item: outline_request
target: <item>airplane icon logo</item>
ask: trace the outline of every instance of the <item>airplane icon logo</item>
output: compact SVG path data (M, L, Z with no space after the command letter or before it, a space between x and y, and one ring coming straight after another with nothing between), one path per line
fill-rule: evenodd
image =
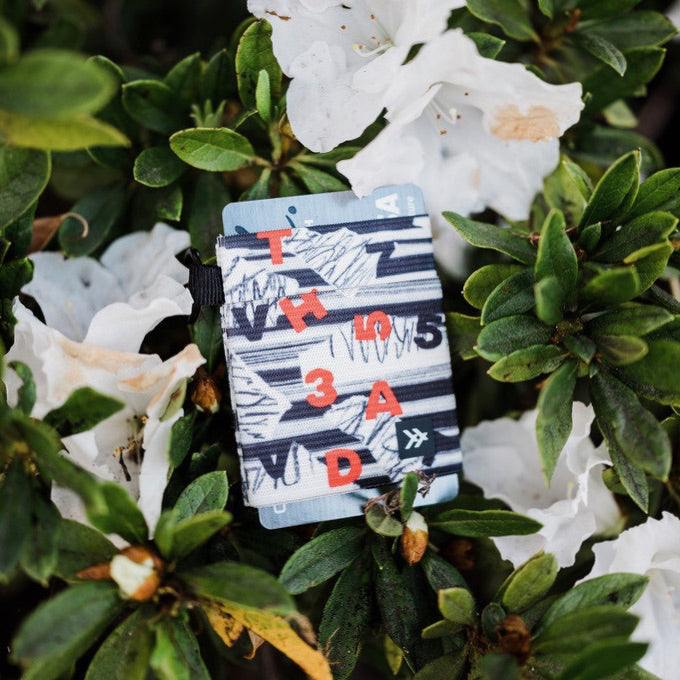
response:
M405 434L408 438L408 442L405 447L406 450L413 448L420 448L424 441L428 441L428 433L422 431L416 427L411 430L403 430L403 434Z
M428 458L435 455L436 451L436 437L434 428L432 418L424 416L422 417L416 417L406 418L396 423L397 440L400 458L419 457Z

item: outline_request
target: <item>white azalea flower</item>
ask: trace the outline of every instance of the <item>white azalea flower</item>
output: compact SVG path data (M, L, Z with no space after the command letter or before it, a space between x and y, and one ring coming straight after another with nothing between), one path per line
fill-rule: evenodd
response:
M15 342L5 358L7 363L16 360L24 362L31 368L36 387L36 400L31 416L42 419L48 411L61 405L76 388L87 386L123 402L126 406L90 430L64 438L63 443L72 460L101 479L116 482L125 487L137 501L149 525L153 527L160 513L162 497L169 470L168 452L172 425L183 413L181 406L184 385L204 361L196 345L191 344L175 356L163 362L159 356L117 351L94 345L70 340L57 330L47 327L17 301L13 309L16 317ZM77 497L66 489L53 489L53 499L65 517L85 521L85 516ZM7 371L6 380L9 402L15 403L19 381L14 371Z
M676 680L680 666L680 574L680 519L668 512L664 512L661 520L649 518L645 523L624 531L614 540L594 545L595 561L588 579L610 573L627 572L649 576L649 583L639 600L629 610L642 619L632 635L633 640L649 642L650 646L640 665L663 680Z
M274 53L283 71L293 79L287 92L287 111L291 126L299 140L312 151L328 151L344 141L356 138L374 121L384 107L383 98L385 90L394 78L413 45L431 40L444 31L451 10L465 5L464 0L249 0L248 9L257 17L267 19L272 27Z
M508 418L486 421L464 431L461 443L466 478L481 488L486 496L503 500L513 510L533 518L544 525L536 535L501 537L493 539L502 556L517 567L541 549L555 554L560 567L571 566L583 541L593 535L616 531L621 521L621 515L613 496L601 479L603 464L611 464L605 445L595 448L589 437L590 427L594 417L593 408L574 401L572 432L558 461L550 486L545 485L535 431L536 410L525 413L518 421Z
M70 339L106 348L129 352L138 350L145 335L166 317L190 314L192 297L184 285L188 279L188 270L174 256L189 245L189 234L159 223L149 232L136 232L120 238L110 245L99 261L86 257L66 259L57 252L39 252L30 256L35 266L33 280L21 290L34 297L40 306L48 326L58 330Z
M424 45L414 59L403 66L384 95L389 124L376 138L352 158L338 163L338 170L347 176L355 193L363 197L377 187L394 183L411 182L421 186L434 221L435 253L442 266L452 273L460 273L461 242L453 229L439 214L447 209L465 215L490 207L512 221L526 218L534 195L541 189L544 176L554 169L559 159L559 136L579 119L582 104L580 83L554 86L541 80L522 65L500 62L480 56L473 41L456 28Z

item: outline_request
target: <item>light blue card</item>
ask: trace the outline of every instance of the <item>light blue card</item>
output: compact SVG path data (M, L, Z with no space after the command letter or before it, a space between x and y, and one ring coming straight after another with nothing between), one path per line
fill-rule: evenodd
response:
M266 231L297 227L363 222L363 221L406 216L426 215L426 211L421 190L413 185L381 187L368 196L360 199L351 191L287 197L257 201L235 202L228 204L222 211L224 235Z

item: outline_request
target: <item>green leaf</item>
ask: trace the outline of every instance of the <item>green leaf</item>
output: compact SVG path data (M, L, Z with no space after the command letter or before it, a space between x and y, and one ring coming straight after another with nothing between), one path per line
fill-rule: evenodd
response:
M248 164L254 159L255 153L251 144L244 136L228 128L192 128L179 131L170 137L170 146L174 153L185 162L193 167L213 172L221 172L235 170Z
M562 310L563 304L563 291L560 285L559 280L556 276L550 276L542 279L534 285L535 309L536 316L546 324L553 325L562 320L563 316Z
M501 588L501 604L506 611L513 613L520 613L542 598L553 585L558 571L558 562L553 554L539 554L528 561L513 572L508 578Z
M268 73L272 97L277 100L281 93L282 72L273 54L271 38L272 29L267 21L258 21L251 24L245 31L240 39L236 53L235 63L238 91L244 107L254 107L256 103L256 91L258 75L263 68Z
M598 425L608 443L613 442L629 460L656 478L664 481L668 478L672 456L670 442L667 434L654 415L644 408L633 391L603 369L590 378L590 391Z
M174 534L177 524L177 511L173 509L171 510L164 510L161 514L154 529L153 540L162 556L167 559L171 559L173 555Z
M197 595L228 604L253 609L267 609L284 615L295 612L295 606L292 598L282 583L265 571L244 564L229 562L220 562L180 572L181 579L188 584Z
M598 222L585 227L581 230L577 244L589 253L593 251L600 241L602 230L602 224Z
M577 361L566 361L550 376L540 392L538 403L538 413L536 423L537 440L541 457L543 473L548 484L552 478L559 456L567 441L572 429L572 404L577 375Z
M490 641L495 642L497 641L497 632L499 627L507 615L504 609L497 602L490 602L483 610L481 616L481 631Z
M626 217L630 219L643 215L654 210L658 210L666 203L680 192L680 168L669 168L658 172L650 176L641 184L635 201L631 209Z
M310 165L300 163L292 161L288 165L311 193L319 193L335 191L344 191L348 189L348 185L344 181L325 171Z
M14 113L8 113L0 110L0 132L4 142L15 146L57 151L68 151L82 149L93 146L129 146L130 142L126 136L115 127L90 116L83 115L65 120L40 118Z
M201 476L189 484L181 493L174 507L177 512L177 520L179 521L207 512L215 510L223 510L226 504L228 496L228 485L227 476L224 471L215 471Z
M421 633L421 637L424 639L436 639L453 635L461 630L462 626L445 619L442 619L424 628Z
M621 209L632 193L636 191L639 182L640 162L640 151L633 151L618 159L605 173L596 185L592 195L585 209L580 222L581 227L611 219L616 211Z
M560 676L560 680L599 680L604 677L609 677L614 673L630 666L643 657L648 647L648 643L631 642L619 639L598 641L590 645L568 664Z
M625 14L642 0L579 0L578 5L582 12L585 19L598 19L619 16Z
M611 67L618 75L623 76L626 70L627 66L626 58L618 48L608 40L597 33L584 30L573 32L571 38L575 44L591 54L604 63Z
M6 582L12 573L21 555L28 538L31 523L29 510L33 497L30 482L21 460L17 457L10 465L4 475L4 480L0 489L0 582Z
M581 359L587 364L589 364L593 358L596 350L596 344L589 338L579 334L574 334L563 338L561 342L564 347L569 350L572 354Z
M183 205L183 193L180 185L176 183L155 190L152 192L155 199L154 207L156 218L163 220L174 221L178 221L181 217Z
M76 53L62 50L42 49L28 52L17 63L4 67L0 75L0 109L14 113L37 117L65 119L76 115L93 113L101 108L113 94L118 84L106 69Z
M179 558L184 557L203 544L218 531L232 520L232 515L228 512L217 510L211 510L178 522L174 529L172 544L172 553L174 557Z
M432 590L436 592L441 589L453 587L467 587L466 581L455 567L429 549L424 556L420 563Z
M402 523L389 514L381 504L375 504L366 513L366 521L369 527L376 533L383 536L394 537L402 536L403 528Z
M313 539L300 548L288 559L281 572L279 579L290 593L299 594L327 580L346 567L358 557L366 537L364 529L353 527L342 527L322 534Z
M64 580L73 580L78 572L93 564L110 561L117 552L116 547L101 533L90 527L75 521L62 519L60 523L57 539L57 563L55 567L55 574Z
M538 0L538 6L540 11L546 16L551 19L553 19L555 10L554 0Z
M319 629L319 641L322 649L325 649L336 680L347 680L355 667L370 620L373 607L372 587L369 556L365 553L344 569L325 603Z
M195 185L189 206L187 222L192 244L205 258L212 255L217 237L222 231L221 211L230 200L229 192L221 176L213 173L200 173ZM209 358L200 343L198 344L204 357ZM211 365L209 360L209 371Z
M480 321L480 317L470 316L456 312L446 312L446 323L448 336L451 349L459 354L465 360L474 358L478 355L474 349L481 328Z
M481 20L499 25L509 37L522 41L534 41L538 42L538 38L530 22L526 7L520 0L467 0L467 9L475 16Z
M673 315L662 307L636 303L628 303L598 316L588 322L588 330L591 335L630 335L643 336L673 321Z
M92 582L70 587L39 605L21 625L13 643L12 656L25 670L23 677L29 680L55 680L63 676L80 656L85 653L123 608L125 603L119 598L115 584L104 582Z
M492 365L487 372L492 378L504 382L519 382L532 379L544 373L550 373L559 367L565 357L565 352L560 348L553 345L536 345L523 349L517 350L506 356Z
M614 127L628 129L635 129L638 125L638 120L633 112L622 98L613 102L603 109L602 115L607 123Z
M58 235L61 248L67 255L74 256L88 255L92 253L103 245L116 224L123 214L126 206L126 191L123 185L117 184L95 189L76 202L70 212L81 216L87 222L87 232L85 233L84 224L78 219L74 217L67 217L61 224Z
M465 669L467 658L467 649L463 649L455 653L447 654L435 659L424 666L413 676L413 680L442 680L444 677L447 680L461 680Z
M564 156L557 169L544 180L544 195L549 207L558 210L564 214L568 224L576 224L582 215L584 207L592 192L592 186L588 177L580 167Z
M154 639L149 619L149 611L143 608L138 608L119 625L113 631L104 641L97 651L88 668L85 680L145 680L148 672L150 657Z
M677 30L671 21L662 14L655 11L643 10L626 14L622 13L601 21L582 22L581 27L589 33L596 34L604 38L615 45L620 49L655 46L660 45L669 40L676 34Z
M648 576L625 573L613 573L591 579L574 586L553 603L540 622L541 630L545 630L549 625L575 611L601 605L618 605L626 610L637 601L647 586Z
M149 187L157 188L167 186L179 178L186 169L186 165L166 146L154 146L143 150L137 157L134 164L134 176L135 180Z
M632 500L646 513L648 512L649 498L649 486L644 471L632 463L613 440L608 443L608 449L614 468L623 487Z
M270 188L270 182L272 175L272 171L270 168L264 167L255 183L240 196L239 200L243 201L252 200L258 200L271 197Z
M264 69L259 71L255 94L256 107L259 115L265 122L269 123L271 119L271 96L269 76L268 72Z
M414 472L408 472L403 478L400 492L399 505L401 518L403 522L407 522L411 514L418 490L419 482L418 475Z
M107 512L99 514L89 513L88 517L94 526L104 533L115 533L131 543L143 543L148 538L148 529L143 514L129 494L126 489L112 482L104 482L99 485L107 506Z
M482 309L481 322L485 325L501 318L521 314L533 308L535 304L534 289L534 278L533 271L527 269L510 276L498 285L487 298Z
M428 521L428 525L448 533L460 536L479 537L515 535L528 535L537 532L542 526L539 522L520 514L503 510L487 510L479 511L454 509L443 512Z
M533 265L536 259L536 250L532 247L526 234L519 234L510 229L467 219L453 212L444 212L443 216L469 244L480 248L491 249L501 252L526 265Z
M193 433L193 427L195 419L195 412L192 412L179 418L172 426L168 453L168 457L171 465L174 469L181 464L189 452L191 446Z
M153 131L165 135L169 135L179 129L185 127L187 120L186 108L169 86L159 80L136 80L122 85L122 103L128 114L138 123Z
M21 289L25 285L33 278L33 262L27 258L21 258L23 259L5 262L0 266L0 291L2 291L4 297L13 297L18 294Z
M491 652L482 657L479 665L480 675L480 680L518 680L519 676L517 661L511 654L503 654L495 652Z
M22 216L34 204L45 188L51 172L50 154L37 150L16 148L0 145L0 229L4 228Z
M187 107L197 99L202 67L201 63L200 53L194 53L179 61L164 77L163 81L175 94ZM217 100L214 104L220 104Z
M22 568L30 577L39 582L44 586L48 586L48 580L56 567L58 558L57 544L61 518L55 506L50 502L43 499L41 495L34 494L29 506L24 508L24 512L30 511L32 526L24 546L20 560Z
M648 213L633 219L622 226L605 241L601 242L600 246L594 254L592 258L600 262L611 263L621 262L629 255L645 247L666 239L673 232L679 220L670 213L658 211Z
M640 293L640 278L636 270L631 267L619 267L603 271L597 274L588 281L579 292L580 304L600 308L617 305L628 301Z
M203 306L195 323L190 326L191 341L197 344L202 356L206 358L206 370L210 373L212 373L220 356L223 351L223 344L219 313L219 309ZM214 177L214 175L204 174L203 177Z
M16 61L19 53L19 37L17 31L13 25L0 15L0 65L4 65Z
M474 598L466 588L458 587L443 589L438 592L438 607L443 616L449 621L456 624L465 625L471 625L475 622L476 616L476 607Z
M487 33L475 32L470 32L465 35L474 42L480 55L486 58L495 59L503 47L506 43L506 41Z
M638 394L648 399L670 405L680 404L680 383L677 378L677 371L668 369L680 367L680 342L669 339L660 338L647 340L648 351L642 359L622 368L618 375L623 380Z
M152 627L155 634L155 642L150 656L149 663L158 680L210 680L210 675L202 659L198 642L194 634L187 624L183 617L172 618L164 616Z
M616 606L608 605L598 605L577 610L570 613L547 626L536 639L533 645L534 654L551 654L576 653L581 651L594 641L615 637L628 637L634 630L638 622L637 617Z
M640 87L648 82L655 76L663 61L665 50L657 47L642 47L627 50L623 52L627 62L627 69L625 75L618 77L613 77L609 66L604 65L593 72L583 80L583 91L591 93L591 98L586 102L584 114L597 112L612 102L634 94Z
M517 315L502 318L489 324L482 329L478 337L476 349L477 353L489 361L496 361L516 350L539 344L548 344L553 333L553 329L545 325L533 317L526 315Z
M597 345L602 354L604 359L610 364L614 366L624 366L638 361L644 357L648 352L648 346L646 342L640 338L635 336L621 335L600 335L597 339Z
M525 270L521 265L509 264L493 264L482 267L469 276L464 285L463 290L463 295L469 304L479 310L483 308L488 297L495 288L509 277Z
M29 417L36 400L36 387L30 367L25 363L18 361L13 361L8 364L9 368L14 370L22 383L18 390L17 397L17 407Z
M10 243L9 248L5 256L5 260L22 258L27 255L33 234L33 221L36 204L32 205L16 220L6 226L2 231L2 238Z
M227 49L222 49L211 58L202 74L200 86L200 96L202 101L210 100L215 106L226 99L233 90L235 86L235 77L233 59Z
M639 292L644 292L656 282L663 274L668 265L670 256L673 252L673 245L668 242L663 242L644 247L627 256L624 261L625 264L633 264L639 281Z
M118 400L102 394L89 387L81 387L72 392L62 406L52 410L44 416L44 422L58 431L61 437L70 436L91 429L104 420L123 408L124 404Z

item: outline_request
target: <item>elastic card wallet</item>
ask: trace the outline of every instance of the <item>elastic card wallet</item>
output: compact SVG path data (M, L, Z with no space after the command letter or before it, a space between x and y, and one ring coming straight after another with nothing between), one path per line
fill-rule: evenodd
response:
M361 200L346 192L230 204L224 211L225 236L218 238L217 261L221 269L225 300L221 313L245 503L258 508L262 525L271 528L358 515L366 501L399 482L408 471L422 472L434 480L425 499L418 497L418 504L446 501L456 496L461 459L441 288L434 266L430 228L420 191L411 185L384 188Z

